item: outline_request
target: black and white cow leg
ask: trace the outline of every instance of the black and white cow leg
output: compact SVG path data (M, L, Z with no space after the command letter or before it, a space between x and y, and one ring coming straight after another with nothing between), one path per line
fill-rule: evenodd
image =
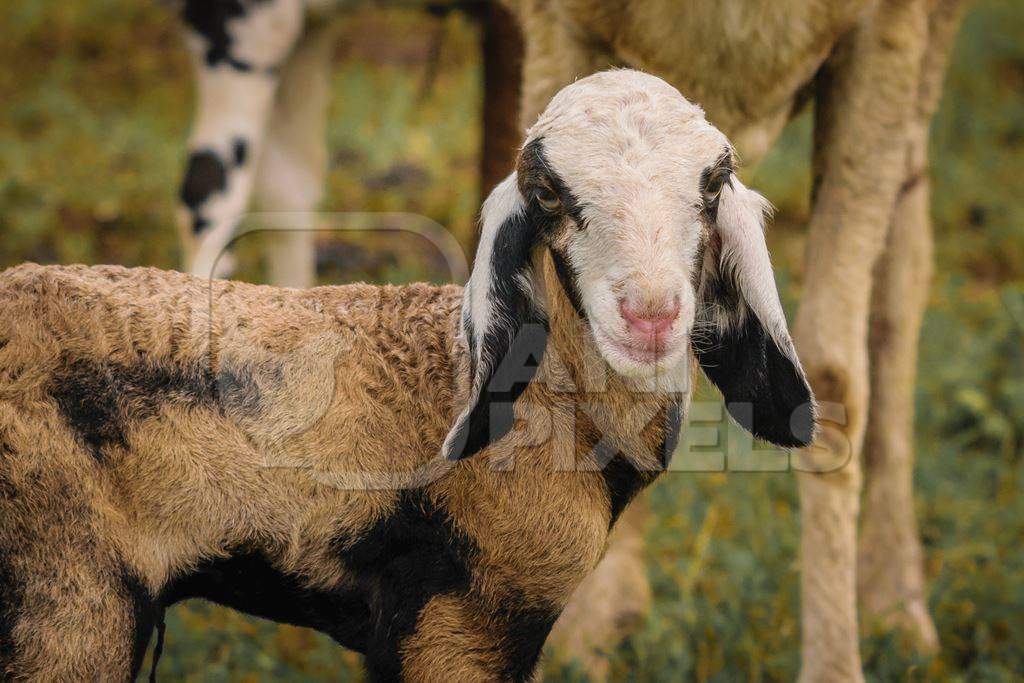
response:
M316 283L315 243L316 209L321 197L327 165L326 134L331 58L337 26L337 22L328 21L309 27L280 73L281 80L261 156L256 172L254 203L258 210L273 213L260 223L274 229L274 233L261 235L260 240L264 244L270 281L277 286L308 287Z
M180 193L179 228L183 243L186 269L199 277L222 277L230 274L230 259L223 254L232 240L237 222L247 209L268 122L273 108L281 70L303 32L304 9L301 0L269 0L235 6L188 0L182 10L188 45L195 65L197 88L197 109L189 143L189 158Z

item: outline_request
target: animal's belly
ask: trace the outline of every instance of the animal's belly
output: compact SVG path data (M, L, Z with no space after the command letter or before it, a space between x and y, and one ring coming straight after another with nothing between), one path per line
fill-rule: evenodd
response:
M344 646L359 652L365 652L370 630L370 612L368 600L355 589L319 590L308 588L297 578L275 569L260 552L248 552L225 559L206 561L192 572L173 581L164 591L163 602L168 605L190 598L202 598L259 617L283 623L315 629L327 634Z

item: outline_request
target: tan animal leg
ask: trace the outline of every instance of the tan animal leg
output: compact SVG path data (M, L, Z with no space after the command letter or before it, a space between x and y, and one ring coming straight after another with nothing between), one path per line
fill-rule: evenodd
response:
M0 646L0 681L128 681L140 665L157 616L157 608L147 589L105 548L90 525L89 512L72 483L62 490L66 498L47 500L30 492L9 506L0 505L0 596L0 622L5 630L5 641ZM29 513L36 516L21 523Z
M837 51L820 77L815 138L815 204L810 227L807 274L795 335L801 359L826 417L837 405L845 408L845 417L824 425L816 446L799 454L801 507L802 681L862 681L856 605L856 536L861 478L859 458L865 430L869 385L867 339L873 266L884 245L897 193L904 176L906 136L914 115L920 65L928 30L926 3L891 0L880 3L873 13Z
M920 166L916 175L909 177L898 199L886 248L876 267L869 342L871 361L871 400L864 446L865 486L859 544L858 593L866 616L904 627L916 636L925 649L934 649L937 644L936 631L927 612L922 553L913 506L913 396L919 331L928 292L932 247L927 180ZM923 128L919 137L926 143L928 130Z
M316 283L315 256L315 211L321 198L327 162L326 132L330 77L330 64L337 26L337 22L328 22L308 29L283 68L263 150L258 166L253 198L256 209L260 211L289 213L280 220L260 221L260 226L280 228L283 232L259 238L265 243L269 278L271 284L290 287L310 287Z
M138 658L134 658L134 634L131 630L132 606L127 600L113 592L90 587L90 595L65 596L48 596L56 610L48 608L34 612L17 623L16 628L31 632L31 637L23 640L23 647L15 651L8 667L13 676L2 680L50 682L59 681L131 681L133 670L141 664L141 656L146 652L143 642ZM5 655L0 657L0 665L4 664Z
M643 528L650 511L647 499L642 497L624 511L610 537L607 553L596 568L578 587L553 629L549 641L554 646L553 659L560 662L578 661L594 682L607 680L611 650L640 626L650 608L651 592L643 556Z
M929 124L940 96L946 62L964 6L963 0L946 0L933 11L930 23L930 39L921 74L919 117L908 139L905 179L898 197L886 248L876 267L869 342L871 359L871 400L865 444L865 489L859 542L858 593L866 617L905 629L923 650L930 651L938 647L937 631L928 613L922 551L913 507L913 391L916 371L918 335L927 298L931 272L932 240L927 158Z

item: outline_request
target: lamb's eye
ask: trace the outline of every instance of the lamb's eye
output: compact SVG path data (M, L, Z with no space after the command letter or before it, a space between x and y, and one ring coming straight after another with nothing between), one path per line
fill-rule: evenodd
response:
M556 211L561 207L561 203L558 197L549 189L545 187L539 187L535 193L536 201L543 210L550 213Z
M705 198L708 202L715 200L719 195L728 177L728 173L714 173L708 180L704 190Z

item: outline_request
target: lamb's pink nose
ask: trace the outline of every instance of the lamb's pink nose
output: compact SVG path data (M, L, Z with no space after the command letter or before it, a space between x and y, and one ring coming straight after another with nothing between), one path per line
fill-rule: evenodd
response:
M649 339L656 345L660 345L661 338L667 335L680 312L680 304L677 297L670 303L666 302L660 306L656 307L649 306L638 309L626 299L620 300L620 313L627 322L631 332L634 336Z

